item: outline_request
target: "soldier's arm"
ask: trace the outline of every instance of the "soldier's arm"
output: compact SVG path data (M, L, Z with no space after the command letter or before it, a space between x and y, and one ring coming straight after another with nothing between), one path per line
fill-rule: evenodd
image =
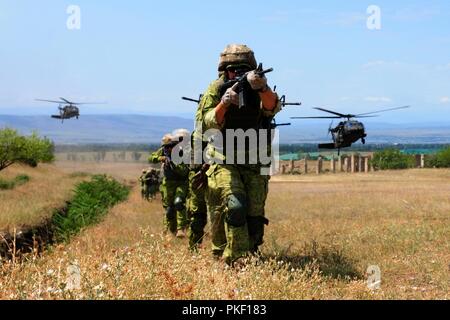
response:
M203 96L201 102L200 102L203 114L203 125L205 130L212 129L220 129L223 125L223 123L226 111L226 107L221 103L221 99L219 89L220 82L217 80L211 84Z
M277 94L272 91L270 87L267 86L265 90L259 92L259 94L261 101L261 105L263 109L263 110L270 111L275 111L275 110L280 103Z
M161 148L151 154L148 159L149 162L151 163L155 163L155 164L160 162L160 157L163 156L163 148Z

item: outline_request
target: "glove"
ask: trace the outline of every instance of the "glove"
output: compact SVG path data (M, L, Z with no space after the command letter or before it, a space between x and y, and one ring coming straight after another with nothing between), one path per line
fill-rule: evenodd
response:
M161 156L157 159L161 162L165 162L167 158L165 157L167 156Z
M222 103L227 107L228 107L232 104L234 105L238 105L239 103L239 97L238 93L235 92L235 89L237 89L238 83L236 83L230 88L228 88L224 94L221 99Z
M255 70L251 71L247 74L247 80L253 90L258 91L265 89L267 86L267 79L264 74L260 76Z

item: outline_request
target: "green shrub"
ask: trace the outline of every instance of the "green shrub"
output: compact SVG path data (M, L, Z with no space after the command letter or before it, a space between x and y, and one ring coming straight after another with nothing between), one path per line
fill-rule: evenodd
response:
M9 190L13 189L17 186L23 185L24 184L30 180L29 176L25 175L17 175L12 181L8 181L0 179L0 190Z
M26 183L30 180L30 177L28 175L22 174L23 175L19 175L15 177L14 182L16 186L22 185Z
M425 162L426 167L445 168L449 168L450 166L450 146L446 148L441 150L435 154L430 156L426 158L426 164Z
M0 190L8 190L13 189L15 185L14 182L15 181L8 181L1 179L0 180Z
M104 175L94 175L91 180L79 183L75 189L75 196L66 209L55 214L52 219L52 225L54 226L56 241L68 241L72 235L76 234L84 227L98 222L107 212L109 208L121 201L124 201L128 196L129 192L129 188L121 184L115 180Z
M397 149L385 149L387 150L379 151L375 152L372 159L372 163L373 167L377 170L402 169L410 168L414 167L414 161L413 157L409 155L403 154Z

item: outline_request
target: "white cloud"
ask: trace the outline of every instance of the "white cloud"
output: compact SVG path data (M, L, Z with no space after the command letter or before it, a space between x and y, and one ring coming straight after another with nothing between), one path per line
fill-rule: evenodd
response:
M392 19L396 21L407 22L415 22L430 19L440 14L441 10L438 8L428 8L410 7L408 8L404 8L396 12L391 15Z
M375 61L371 61L363 65L363 68L369 68L379 66L385 65L386 63L385 61L381 60L377 60Z
M365 97L364 100L368 102L392 102L392 99L391 99L387 97Z
M359 12L340 12L336 18L331 19L324 21L324 24L331 25L336 25L344 27L351 26L357 24L361 24L361 25L365 24L365 23L367 19L367 15L364 14Z
M362 66L364 67L362 68L369 69L367 68L382 67L380 66L387 67L415 67L420 65L418 65L408 64L403 62L397 61L373 60L375 61L370 61Z
M277 11L279 12L275 12L270 15L264 16L259 19L263 21L263 22L270 23L284 22L289 20L289 16L290 16L289 12L285 11Z
M450 63L447 64L435 65L432 70L435 71L444 71L446 72L450 70Z
M444 98L443 96L440 100L440 103L445 104L446 104L450 103L450 97L446 96Z

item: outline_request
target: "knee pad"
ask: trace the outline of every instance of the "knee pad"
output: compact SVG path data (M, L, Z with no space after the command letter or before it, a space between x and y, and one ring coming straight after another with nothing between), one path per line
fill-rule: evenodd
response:
M228 212L225 218L225 221L232 226L236 227L240 227L245 225L246 221L247 211L247 202L245 194L233 194L228 197L227 206Z
M180 197L176 197L174 201L174 206L175 210L180 211L184 209L184 200Z
M170 206L166 208L166 218L167 220L171 220L176 219L176 211L174 207Z

